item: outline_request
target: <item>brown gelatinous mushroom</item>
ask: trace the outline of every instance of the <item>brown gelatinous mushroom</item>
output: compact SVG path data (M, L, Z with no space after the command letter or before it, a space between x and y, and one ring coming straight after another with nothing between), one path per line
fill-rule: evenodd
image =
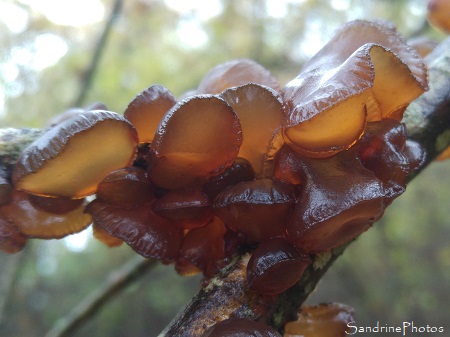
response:
M232 164L236 158L242 141L241 129L238 118L230 106L222 99L215 96L207 95L203 96L195 96L179 103L168 112L160 123L150 147L152 152L148 164L148 177L155 185L167 189L179 189L197 186L207 181L210 177L220 174Z
M205 226L211 219L213 215L210 206L210 202L206 195L199 189L189 189L187 190L181 190L169 191L153 203L152 207L155 212L169 220L176 225L182 228L189 229Z
M363 134L366 121L375 121L384 118L401 119L404 110L411 101L428 89L427 78L427 71L422 59L413 51L391 26L375 22L353 21L339 29L329 43L307 62L298 77L286 85L283 97L289 108L288 117L284 127L285 140L298 152L311 157L328 157L353 145Z
M70 234L79 232L87 227L91 222L91 217L83 212L85 204L77 201L73 204L69 203L69 207L67 208L67 200L61 201L51 199L47 201L36 201L40 206L44 205L43 207L35 206L36 202L31 201L32 196L25 192L19 191L14 191L12 197L12 202L0 208L0 215L12 223L25 235L30 237L46 239L61 238ZM55 206L52 212L51 202L55 202ZM48 209L45 211L41 208ZM63 210L68 212L62 212Z
M28 199L32 206L38 210L56 214L65 214L75 210L81 207L85 203L85 199L74 199L63 197L46 197L30 194L29 193Z
M129 104L123 115L134 125L137 130L140 143L148 143L152 142L157 128L164 115L177 103L176 99L168 89L160 85L153 85L148 88L136 96Z
M384 209L385 192L381 181L377 179L374 173L361 165L356 155L356 151L353 148L326 159L307 158L297 154L293 169L301 175L303 183L296 204L291 213L287 222L288 239L297 247L309 253L326 251L349 241L369 228L373 222L381 216ZM285 156L296 156L289 147L285 146L280 150L278 159L281 163Z
M237 156L247 159L251 164L255 172L257 177L265 176L263 171L267 153L271 150L274 154L281 147L282 141L281 125L285 117L285 108L281 96L274 90L268 87L253 83L249 83L244 85L227 89L219 95L233 108L238 116L242 129L242 135L243 141Z
M221 64L211 69L205 76L200 83L197 90L197 94L219 94L225 89L250 83L257 83L271 88L279 92L280 87L278 82L269 71L259 64L252 60L246 59L238 59Z
M146 171L137 167L127 167L112 172L105 177L106 178L99 183L96 195L97 199L103 202L123 207L132 207L139 203L150 202L155 199L155 192L153 187L147 178Z
M354 322L354 310L349 306L337 303L327 303L313 306L305 305L301 307L297 321L286 322L284 329L284 337L343 337L355 332L349 329L348 323Z
M130 165L134 159L138 142L136 130L126 119L116 113L105 111L91 111L79 115L50 129L28 147L24 151L15 166L12 177L14 186L17 189L40 195L75 198L80 198L95 193L98 184L110 172Z
M427 14L427 18L430 24L445 32L446 33L450 33L450 1L446 0L429 0L427 7L428 12Z
M0 250L10 254L18 252L22 250L27 242L27 238L11 223L2 217L0 213Z
M266 178L249 181L245 181L228 188L220 193L214 201L213 207L216 214L224 221L226 225L247 235L248 242L260 242L272 237L283 236L285 232L285 223L295 200L293 186L283 182Z
M249 288L256 292L264 294L277 294L286 290L299 281L305 269L310 265L311 261L309 256L299 251L284 238L279 237L271 239L260 244L252 254L247 266L247 283Z
M417 52L417 54L423 58L427 56L430 52L434 50L438 43L437 41L426 37L421 36L421 37L412 38L407 41L410 46Z
M369 122L365 133L361 140L356 146L359 158L363 166L374 172L376 177L382 181L384 186L387 204L406 190L406 181L407 175L420 166L424 159L424 152L417 145L417 143L411 142L406 143L406 129L403 123L391 119L386 119L379 122Z
M178 228L162 217L153 212L151 208L151 202L138 204L131 208L125 208L105 203L98 200L94 200L87 206L85 211L91 215L95 225L101 227L109 234L122 240L126 243L135 251L139 254L145 257L159 259L168 262L176 260L180 248L183 235L182 229Z
M282 337L276 330L269 326L263 323L244 318L230 318L215 324L207 329L202 335L201 337Z
M183 261L187 261L202 271L206 277L211 277L217 270L219 261L224 258L224 237L226 230L225 226L219 218L214 217L206 226L190 230L186 235L184 239L180 250L179 259L176 264L182 266L187 264ZM177 269L179 272L183 270L178 267Z
M232 165L225 171L221 174L213 177L206 183L202 187L205 194L212 200L222 191L227 188L240 182L253 180L255 177L255 173L253 169L248 160L238 157Z
M84 108L73 108L66 110L60 114L56 115L55 117L51 118L47 124L49 127L53 127L61 123L78 116L79 115L85 113L89 111L98 110L108 110L105 104L100 102L95 102Z
M98 240L107 246L111 248L120 246L123 244L123 240L120 239L109 234L106 230L94 223L92 227L93 232L93 236Z

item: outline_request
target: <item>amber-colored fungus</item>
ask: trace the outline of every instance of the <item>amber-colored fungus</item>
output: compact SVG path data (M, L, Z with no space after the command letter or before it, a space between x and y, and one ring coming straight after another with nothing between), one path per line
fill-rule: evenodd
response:
M253 253L247 265L247 282L250 289L257 292L265 294L277 294L282 292L289 288L299 281L304 271L311 262L310 257L296 249L285 238L277 237L261 243Z
M272 89L258 84L251 83L244 85L227 89L219 95L231 106L238 116L242 129L242 136L243 140L237 156L245 158L249 161L258 177L263 176L263 165L269 149L273 147L273 144L281 144L277 138L283 139L280 131L280 127L285 117L285 111L283 102L280 95ZM272 150L276 152L278 148Z
M46 205L41 208L47 208L47 212L35 206L36 201L31 202L29 193L18 191L14 191L12 197L12 203L0 207L0 216L12 223L26 236L31 237L47 239L64 237L64 236L78 232L86 228L91 222L91 217L83 212L85 204L81 203L75 209L71 210L76 204L70 204L67 209L67 200L62 201L51 199L47 201L38 201L39 206ZM55 201L55 210L53 211L51 205ZM65 208L66 213L61 213L62 207Z
M417 53L417 54L423 58L428 55L431 51L433 51L438 44L439 43L435 40L425 37L421 36L423 37L419 37L413 38L408 40L408 45L410 45Z
M148 174L151 181L157 186L168 189L176 189L196 186L205 182L209 177L220 174L233 163L237 156L242 140L241 129L238 118L233 110L224 100L214 96L195 96L178 104L167 113L159 125L150 148L153 154L150 158Z
M186 266L186 260L204 273L207 277L211 277L217 270L217 262L224 258L224 237L226 230L224 223L215 216L207 225L203 227L190 230L186 235L184 239L180 250L179 259L176 264L182 266ZM183 268L177 268L178 271L183 271Z
M104 111L94 111L81 114L50 129L27 148L22 154L15 166L13 173L13 182L16 189L40 195L79 198L95 193L98 183L110 172L129 165L134 158L138 141L136 131L129 122L116 113Z
M328 44L306 63L299 76L285 86L283 96L290 109L285 128L285 139L295 150L304 155L314 157L328 157L353 145L363 134L366 121L374 121L389 117L400 119L407 105L427 89L427 71L423 62L391 27L374 22L355 21L343 26L334 36Z
M214 211L227 225L247 235L249 242L259 242L272 237L283 236L285 232L285 226L286 220L294 203L294 191L292 186L286 183L279 181L266 178L250 181L245 181L226 189L217 196L214 202Z
M140 168L134 167L127 167L110 173L99 183L96 195L98 200L114 205L125 207L132 207L139 203L150 202L155 199L155 192L153 187L147 178L146 171Z
M305 305L301 307L297 320L285 323L284 332L285 330L284 337L343 337L355 331L349 329L347 324L354 321L354 310L350 307L346 305L335 303L329 303L313 306Z
M430 24L443 31L450 34L450 1L446 0L429 0L427 8L428 12L427 14L427 18Z
M209 328L203 333L201 337L281 337L281 335L275 330L269 326L262 323L243 318L230 318L215 324Z
M195 94L178 103L167 89L158 85L151 86L133 99L125 113L128 120L114 113L104 111L84 112L52 128L26 150L16 165L13 176L14 188L41 195L32 196L15 190L12 197L3 197L0 212L5 228L0 234L0 248L13 251L21 248L24 236L61 237L86 226L90 218L82 213L83 201L71 200L95 193L96 197L84 210L92 216L94 235L110 246L125 242L141 255L174 263L179 274L188 275L202 272L209 278L241 247L248 251L255 249L247 268L248 287L256 292L275 294L283 291L298 281L310 261L309 255L329 250L350 241L366 230L381 216L388 205L405 190L408 175L423 164L424 153L418 144L407 140L405 127L400 122L405 106L427 88L427 73L424 63L396 32L392 25L378 22L356 21L343 26L326 46L306 64L299 76L282 89L268 71L253 61L237 60L217 66L206 75ZM231 320L214 325L205 336L280 336L270 328L248 320ZM83 219L81 227L72 227L78 221L67 221L75 213ZM0 184L8 190L8 178Z
M22 250L27 242L27 238L17 229L18 228L8 221L0 214L0 250L10 254L18 252Z
M62 113L57 115L51 119L49 121L47 124L49 127L53 127L61 123L78 116L78 115L83 114L89 111L100 110L108 110L105 104L104 104L100 102L96 102L91 104L85 108L73 108L66 110Z
M259 64L252 60L243 59L226 62L211 69L205 76L200 83L196 92L199 94L219 94L225 89L251 83L255 83L263 85L273 89L279 91L280 87L278 82L269 71Z
M206 195L199 189L189 189L187 190L169 191L163 196L154 202L152 206L154 211L158 214L168 219L179 227L188 229L205 226L211 219L213 215L210 206L210 202Z
M155 132L162 118L176 103L176 99L168 89L160 85L152 85L134 98L129 104L123 115L134 125L137 130L140 143L149 143L153 140Z
M354 150L340 153L326 160L303 157L297 154L294 171L298 172L302 177L303 184L296 204L287 222L288 238L298 247L308 252L319 252L336 247L350 240L368 229L373 222L381 216L384 209L384 200L385 194L382 182L377 179L373 172L363 167L357 158ZM283 147L280 151L278 160L282 163L284 156L296 156L289 147Z
M160 259L164 261L173 261L177 258L183 235L182 230L173 225L167 220L154 213L151 208L151 203L144 203L138 204L131 208L126 208L105 203L98 200L93 200L86 208L86 212L91 214L95 225L105 229L107 233L124 241L134 250L143 257Z
M109 234L106 230L99 226L94 223L92 227L93 232L93 236L98 240L104 244L109 247L115 247L120 246L123 244L123 240L120 239Z

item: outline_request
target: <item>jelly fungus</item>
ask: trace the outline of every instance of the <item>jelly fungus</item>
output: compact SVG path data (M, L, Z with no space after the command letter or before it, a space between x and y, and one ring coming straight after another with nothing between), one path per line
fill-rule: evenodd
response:
M418 37L408 40L408 45L410 45L417 53L417 54L423 58L428 55L431 51L433 51L438 44L438 42L429 38L425 37Z
M286 183L279 181L266 178L242 182L224 190L216 198L213 206L216 214L229 226L247 235L249 242L260 242L271 237L282 236L285 234L285 224L295 200L293 187Z
M277 294L286 290L299 281L304 271L311 262L310 257L293 247L286 239L280 237L271 239L260 244L252 254L247 266L247 283L250 289L259 293L268 294Z
M92 227L93 233L93 235L96 239L104 244L109 247L115 247L120 246L123 244L123 240L120 239L109 234L106 230L99 226L94 223Z
M353 322L354 322L354 310L350 307L346 305L335 303L328 303L326 304L320 304L315 306L305 305L301 307L297 320L285 323L284 332L284 337L342 337L347 336L350 332L347 324Z
M168 189L178 189L197 186L204 183L209 177L220 174L233 163L237 156L242 140L241 129L238 118L233 110L224 100L214 96L195 96L178 104L167 113L159 125L150 147L152 154L149 160L149 167L148 171L149 179L157 186Z
M407 105L427 89L427 73L425 65L393 28L376 22L354 21L343 26L334 36L312 59L307 62L298 77L286 85L283 96L289 108L288 117L284 126L285 139L297 152L310 157L328 157L353 145L363 134L366 122L375 121L388 117L400 120Z
M0 215L0 250L10 254L15 253L21 251L24 247L27 241L26 236L21 233L15 226Z
M381 216L384 209L383 201L385 195L382 182L376 178L375 174L361 165L354 150L342 152L326 160L297 156L295 170L301 174L304 182L298 200L287 221L287 231L289 240L296 246L310 253L325 251L338 246L352 239L369 228L371 224ZM279 155L279 161L283 161L284 156L291 156L289 147L283 147Z
M22 191L13 191L12 200L10 204L5 205L0 208L0 215L16 226L23 234L29 237L48 239L59 238L78 232L86 228L91 222L91 217L83 212L86 203L82 201L68 199L52 198L42 199L43 197L34 196Z
M209 328L203 333L201 337L281 337L281 335L275 330L269 326L263 323L254 321L249 319L241 318L230 318L215 324Z
M199 94L219 94L225 89L251 83L260 84L273 89L279 91L280 87L278 82L269 71L259 64L254 61L246 59L240 59L227 62L219 65L211 69L205 76L200 83L196 92Z
M450 34L450 0L429 0L427 7L428 12L427 14L427 18L430 24L443 31Z
M127 208L109 204L98 200L93 200L86 208L86 212L91 214L95 225L101 227L110 235L118 238L124 241L134 250L139 254L145 257L150 258L160 259L164 261L173 261L177 258L183 235L182 229L178 228L165 219L154 213L151 209L151 202L146 202L138 204L131 208Z
M213 216L210 206L210 202L206 195L199 189L189 189L187 190L169 191L164 195L153 203L152 207L156 213L168 219L179 227L188 229L205 226Z
M72 108L64 111L63 113L59 114L51 119L49 121L47 124L49 127L53 127L61 123L78 116L78 115L83 114L89 111L100 110L108 110L105 104L104 104L100 102L96 102L91 104L85 108Z
M28 147L24 151L15 166L12 177L15 188L39 195L75 198L80 198L95 193L98 183L110 172L131 164L135 156L137 144L137 135L133 126L121 116L115 113L106 111L91 111L79 115L50 129Z
M22 249L27 237L56 238L81 230L93 221L93 235L108 246L116 246L124 242L142 256L173 263L180 274L187 275L203 272L209 278L240 248L253 252L247 267L248 289L270 295L282 292L297 282L310 262L309 255L329 250L353 239L366 230L381 216L388 205L405 190L408 175L423 164L424 153L417 143L407 140L405 127L400 122L405 106L427 88L427 73L423 62L388 23L356 21L343 26L323 49L307 63L298 77L281 89L272 75L257 63L247 60L232 61L215 67L206 75L195 92L178 103L167 89L159 85L150 86L130 102L123 116L107 111L82 109L66 120L54 126L26 149L14 168L12 192L8 177L0 169L0 249L12 252ZM231 319L215 325L203 336L280 336L270 328L249 320ZM86 206L83 197L96 193L95 198Z
M274 90L264 86L252 83L227 89L219 95L231 106L238 116L242 129L242 143L237 156L245 158L249 161L258 177L263 175L264 162L271 148L271 153L275 153L283 143L281 131L280 127L285 117L284 104L279 94Z
M140 168L134 167L127 167L114 171L109 174L99 183L96 195L98 200L114 205L125 207L132 207L138 203L149 202L153 201L155 198L154 188L147 179L146 171Z
M152 85L134 98L129 104L123 115L134 125L137 130L140 143L148 143L152 142L156 130L162 118L176 103L176 99L168 89L160 85Z
M226 230L224 223L215 216L207 225L203 227L190 230L186 235L184 239L180 250L179 259L180 262L187 261L203 272L205 276L210 277L217 271L217 262L224 258L224 237Z

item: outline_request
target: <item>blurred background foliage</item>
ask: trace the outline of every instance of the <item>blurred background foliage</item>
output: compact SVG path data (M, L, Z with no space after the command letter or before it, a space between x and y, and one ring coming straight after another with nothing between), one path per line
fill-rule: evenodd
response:
M203 75L214 65L235 58L252 58L269 69L284 83L296 75L302 64L321 47L340 24L358 18L394 21L401 34L409 38L421 34L441 41L445 36L425 23L426 1L414 0L142 0L114 1L110 0L0 0L0 127L44 127L51 117L74 105L85 105L94 101L103 101L112 111L123 112L129 101L142 90L155 83L165 85L177 96L195 87ZM321 282L309 302L338 301L355 307L358 325L375 325L377 321L392 325L412 320L418 325L449 326L450 298L450 201L450 161L433 164L408 186L408 191L392 205L382 220L350 246ZM109 274L135 255L128 247L109 249L97 242L89 230L62 240L31 241L23 253L10 256L0 253L0 336L43 336L63 316L107 279ZM172 267L158 266L136 281L72 336L156 336L200 287L201 277L184 278L177 276ZM120 4L91 83L85 78L114 4Z

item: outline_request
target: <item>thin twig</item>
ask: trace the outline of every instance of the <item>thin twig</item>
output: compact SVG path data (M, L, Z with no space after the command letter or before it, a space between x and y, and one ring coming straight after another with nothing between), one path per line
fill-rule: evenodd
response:
M123 0L115 0L114 5L98 41L90 63L83 76L79 94L74 102L74 107L80 107L84 105L86 97L90 89L95 75L98 68L99 63L105 49L106 43L113 26L121 11L123 6Z
M81 327L87 321L93 318L96 313L129 285L147 272L152 267L158 262L154 260L145 259L139 256L136 256L128 261L117 270L111 273L105 282L75 306L72 311L65 316L59 319L44 337L61 337L68 336Z

